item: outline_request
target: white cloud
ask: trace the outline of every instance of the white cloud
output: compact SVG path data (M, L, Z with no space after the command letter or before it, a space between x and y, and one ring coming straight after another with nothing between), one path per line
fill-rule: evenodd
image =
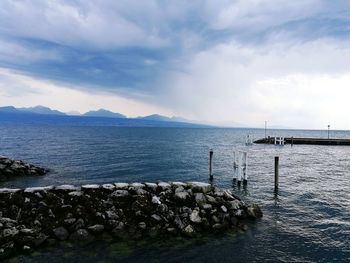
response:
M350 98L350 91L347 87L350 76L350 50L344 42L343 46L331 41L320 40L291 46L287 42L252 48L244 47L234 42L223 44L197 54L190 59L191 63L184 67L184 72L175 72L168 77L163 84L168 88L160 91L164 104L182 115L197 119L220 123L232 121L253 126L258 126L266 120L276 125L291 127L305 127L312 128L323 127L325 123L332 122L334 127L345 128L350 127L350 122L344 115L344 110L347 106L346 98Z

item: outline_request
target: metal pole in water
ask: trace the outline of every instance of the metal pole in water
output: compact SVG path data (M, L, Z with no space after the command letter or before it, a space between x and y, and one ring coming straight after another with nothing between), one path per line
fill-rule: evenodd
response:
M247 185L248 179L247 168L248 164L247 157L247 152L243 152L242 156L243 164L243 185Z
M238 178L237 173L238 166L237 164L236 157L236 153L234 150L233 155L233 169L234 171L233 182L236 182L237 178Z
M274 173L275 173L275 177L274 180L275 178L274 186L276 191L278 189L279 181L279 157L277 156L275 156L274 163L275 168Z
M212 148L211 150L210 148L209 157L209 179L211 180L213 179L212 168L213 152Z
M267 121L265 121L265 140L267 137Z

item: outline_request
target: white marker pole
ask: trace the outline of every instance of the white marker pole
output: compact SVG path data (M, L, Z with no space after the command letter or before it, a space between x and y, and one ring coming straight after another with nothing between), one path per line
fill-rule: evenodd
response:
M237 171L237 175L238 185L240 185L242 180L242 161L241 152L239 152L238 155Z
M238 178L237 169L238 171L238 166L236 158L236 153L234 150L233 155L233 169L234 171L233 180L235 183Z

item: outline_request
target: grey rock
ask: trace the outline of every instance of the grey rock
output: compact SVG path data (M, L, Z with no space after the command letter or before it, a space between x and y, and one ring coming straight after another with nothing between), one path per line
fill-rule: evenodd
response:
M139 195L148 195L149 193L149 192L141 188L139 188L136 190L136 194Z
M70 235L69 239L72 241L79 242L84 242L91 241L92 237L89 232L85 229L78 229L77 231Z
M213 230L214 230L218 231L223 229L224 227L224 225L217 223L212 226Z
M169 183L163 182L159 182L158 185L158 187L160 187L162 191L167 190L171 188L171 185Z
M181 192L179 192L175 193L175 197L174 195L175 199L176 199L180 201L185 201L189 199L190 197L189 193L185 191Z
M157 211L158 211L163 214L167 212L168 210L168 206L165 204L161 204L157 207Z
M56 238L62 241L66 240L68 238L69 234L69 232L63 227L60 227L53 229L53 232Z
M249 217L253 219L261 218L263 215L261 210L259 206L255 204L252 204L247 207L247 211L248 217Z
M212 185L208 184L209 183L197 182L193 182L189 183L189 184L191 188L194 192L198 192L207 193L211 191L212 189Z
M210 204L203 204L202 207L204 210L208 211L212 210L212 205Z
M184 227L185 229L185 226L180 217L178 216L176 216L174 222L175 226L178 228L182 230Z
M210 195L206 195L206 197L207 201L211 204L217 204L217 203L216 199L212 196Z
M154 221L159 222L163 219L159 216L160 215L155 214L154 213L151 217Z
M9 237L13 237L17 235L18 235L19 231L14 227L10 228L4 229L0 232L0 237L4 238Z
M103 232L104 230L104 225L98 224L88 227L88 229L91 233L95 234L99 234Z
M75 223L77 219L75 218L68 218L64 220L65 225L68 225L69 226Z
M228 211L226 207L223 205L219 208L223 211L222 212L226 213Z
M35 247L38 247L42 245L48 238L48 236L43 233L40 233L35 237L34 242Z
M182 186L179 186L175 188L175 193L182 192L186 191L184 190L186 189Z
M144 222L140 222L138 225L141 230L142 228L144 231L147 227L146 223Z
M195 193L195 200L197 204L202 204L207 202L207 200L204 194L202 193Z
M238 210L240 207L240 201L236 200L231 201L229 202L230 206L229 209L232 210Z
M129 192L126 190L118 190L114 191L111 195L111 197L115 197L117 198L121 197L125 197L129 196Z
M83 219L81 218L80 218L73 224L72 229L77 230L85 227L85 223Z
M152 192L156 192L156 191L158 187L158 185L154 183L145 183L146 188L152 191Z

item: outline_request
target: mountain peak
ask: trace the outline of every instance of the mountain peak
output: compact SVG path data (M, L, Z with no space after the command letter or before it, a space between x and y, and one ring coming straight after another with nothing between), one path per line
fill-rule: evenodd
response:
M40 114L51 115L66 115L66 114L57 110L53 110L47 107L40 105L39 105L32 107L27 107L19 108L16 110L27 112Z
M99 109L94 111L89 111L84 114L83 115L83 116L96 117L102 117L119 118L126 118L126 116L122 114L109 111L110 110L103 109Z

